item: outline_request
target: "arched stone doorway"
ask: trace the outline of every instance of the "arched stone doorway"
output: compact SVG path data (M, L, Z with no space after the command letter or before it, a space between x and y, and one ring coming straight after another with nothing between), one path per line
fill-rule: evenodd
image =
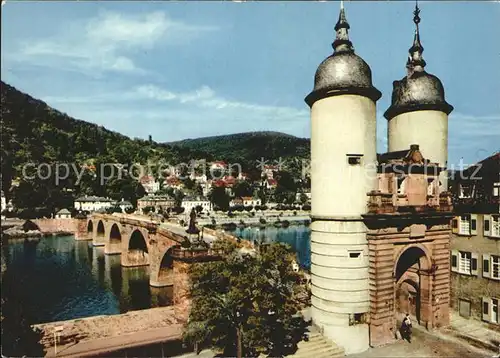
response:
M426 307L428 301L427 297L431 289L431 282L429 274L431 267L431 261L426 252L424 247L419 246L411 246L401 250L394 267L395 287L396 290L395 301L396 320L398 324L407 313L414 317L419 324L421 322L422 314L422 297Z
M135 229L132 233L129 240L127 254L122 256L122 266L140 266L149 265L149 253L148 248L145 237L139 229Z
M172 253L175 247L175 246L170 248L164 253L159 265L158 270L156 276L153 269L150 279L150 285L155 287L159 287L170 286L174 284L173 280L174 276L174 262L173 258Z
M105 254L121 254L122 248L122 237L120 229L118 225L119 224L114 223L111 228L110 231L110 236L108 241L106 242L105 247Z
M105 244L106 239L105 234L105 228L104 224L102 220L99 220L97 226L96 234L94 238L93 239L93 245L96 246L104 246Z

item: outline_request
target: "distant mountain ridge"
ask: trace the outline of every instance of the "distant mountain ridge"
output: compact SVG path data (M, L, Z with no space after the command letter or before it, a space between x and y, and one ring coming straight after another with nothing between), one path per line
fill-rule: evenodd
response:
M169 142L167 144L172 146L205 152L216 158L232 161L254 161L262 158L269 159L288 158L292 157L301 158L309 158L310 154L310 140L307 138L301 138L281 132L269 131L257 131L223 135L213 136Z

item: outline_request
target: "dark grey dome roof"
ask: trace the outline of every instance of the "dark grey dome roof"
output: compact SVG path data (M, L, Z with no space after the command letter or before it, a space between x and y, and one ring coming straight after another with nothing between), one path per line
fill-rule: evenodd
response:
M314 89L305 99L306 103L311 107L316 101L327 97L344 94L355 94L367 97L376 102L382 95L372 84L372 76L370 68L366 62L360 57L355 54L352 44L348 36L349 25L345 17L345 10L341 8L339 19L335 27L337 33L336 39L332 45L334 49L334 53L325 59L319 66L316 72L315 77Z
M445 97L444 88L439 78L425 71L426 62L423 58L423 53L424 49L421 43L419 31L419 24L421 20L419 16L420 10L416 4L414 15L414 21L416 29L412 46L409 50L409 55L406 67L407 67L408 73L406 77L399 81L394 81L391 105L384 115L389 120L400 114L413 111L422 110L437 110L449 114L453 110L453 106L446 102Z
M384 115L389 120L402 113L419 110L438 110L450 114L454 107L447 103L445 99L444 87L439 79L435 76L424 71L416 71L399 81L394 81L393 86L392 101L391 105Z
M352 52L342 52L340 53L335 53L324 60L319 66L315 75L315 80L314 91L357 87L372 88L372 78L371 71L368 65L363 59Z

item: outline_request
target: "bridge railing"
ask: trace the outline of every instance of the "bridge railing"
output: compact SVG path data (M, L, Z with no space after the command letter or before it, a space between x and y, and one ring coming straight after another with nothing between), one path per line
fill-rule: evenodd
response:
M192 249L174 248L171 254L173 258L183 260L211 260L219 258L222 258L223 254L223 250L205 249Z

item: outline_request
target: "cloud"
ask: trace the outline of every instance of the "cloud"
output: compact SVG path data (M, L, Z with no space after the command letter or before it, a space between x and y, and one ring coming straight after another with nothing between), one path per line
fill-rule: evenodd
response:
M242 112L247 111L252 114L256 114L272 116L277 120L286 120L308 118L308 111L286 106L268 105L264 105L234 100L229 100L216 94L214 90L207 86L203 86L192 92L182 93L178 93L163 89L154 85L144 85L136 88L136 92L138 96L148 99L153 99L159 101L177 101L180 103L188 103L200 107L218 111L219 112Z
M206 32L217 30L217 27L188 24L184 22L171 19L163 12L157 12L128 15L112 12L101 12L96 17L66 25L63 31L51 38L40 40L31 40L22 42L19 53L8 58L55 67L61 66L71 69L75 68L84 71L106 71L136 73L146 73L134 60L133 56L140 51L148 50L160 43L167 43L172 45L185 43Z

